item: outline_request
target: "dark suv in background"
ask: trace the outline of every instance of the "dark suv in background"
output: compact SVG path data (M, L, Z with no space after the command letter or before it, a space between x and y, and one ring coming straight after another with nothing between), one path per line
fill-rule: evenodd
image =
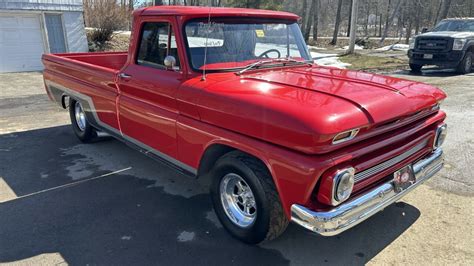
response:
M409 64L412 71L419 72L424 65L435 65L447 68L455 68L460 73L465 74L470 72L473 66L474 42L474 18L449 18L441 21L430 31L417 36L411 40L408 52Z

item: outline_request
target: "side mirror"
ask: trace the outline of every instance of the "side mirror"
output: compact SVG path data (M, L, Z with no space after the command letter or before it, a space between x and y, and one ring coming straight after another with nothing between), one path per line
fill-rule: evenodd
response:
M422 28L421 32L422 34L428 32L429 31L428 28Z
M164 60L164 64L167 69L173 69L175 67L176 63L176 58L173 56L170 55L166 56Z

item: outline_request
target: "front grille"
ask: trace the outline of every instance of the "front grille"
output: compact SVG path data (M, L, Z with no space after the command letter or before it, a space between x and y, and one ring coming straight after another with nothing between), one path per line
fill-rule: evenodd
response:
M356 174L355 175L355 179L354 177L356 183L364 180L384 170L389 168L413 155L427 146L427 141L429 140L424 140L412 148L405 152L395 157L365 170Z
M449 40L445 38L428 38L424 37L426 38L420 38L416 40L417 44L417 48L420 50L431 51L444 51L448 50L448 46Z

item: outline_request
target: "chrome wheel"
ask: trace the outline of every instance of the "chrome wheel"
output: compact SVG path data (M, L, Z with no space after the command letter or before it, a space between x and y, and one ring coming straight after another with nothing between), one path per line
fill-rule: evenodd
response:
M78 127L81 131L85 131L86 127L86 117L83 109L81 104L80 103L76 101L75 106L75 121Z
M245 228L250 226L256 221L257 209L254 194L248 185L242 177L234 173L229 173L223 177L220 183L220 197L223 208L228 218L235 224L240 227Z

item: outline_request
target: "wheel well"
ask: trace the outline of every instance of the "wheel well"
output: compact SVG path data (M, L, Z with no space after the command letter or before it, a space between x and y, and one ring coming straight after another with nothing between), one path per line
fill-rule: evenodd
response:
M218 144L214 144L210 146L209 146L204 153L200 161L199 167L198 170L198 177L203 176L210 172L216 161L225 154L226 154L237 149L234 148L226 145Z
M69 98L71 97L66 94L63 94L61 97L61 107L62 105L63 109L67 109L69 104Z
M206 175L211 171L217 161L223 156L231 152L236 151L247 155L256 159L268 170L271 176L271 172L267 165L261 159L254 155L236 148L222 144L214 144L209 146L206 150L201 158L198 170L197 177L199 178L203 177L206 178L210 176Z

